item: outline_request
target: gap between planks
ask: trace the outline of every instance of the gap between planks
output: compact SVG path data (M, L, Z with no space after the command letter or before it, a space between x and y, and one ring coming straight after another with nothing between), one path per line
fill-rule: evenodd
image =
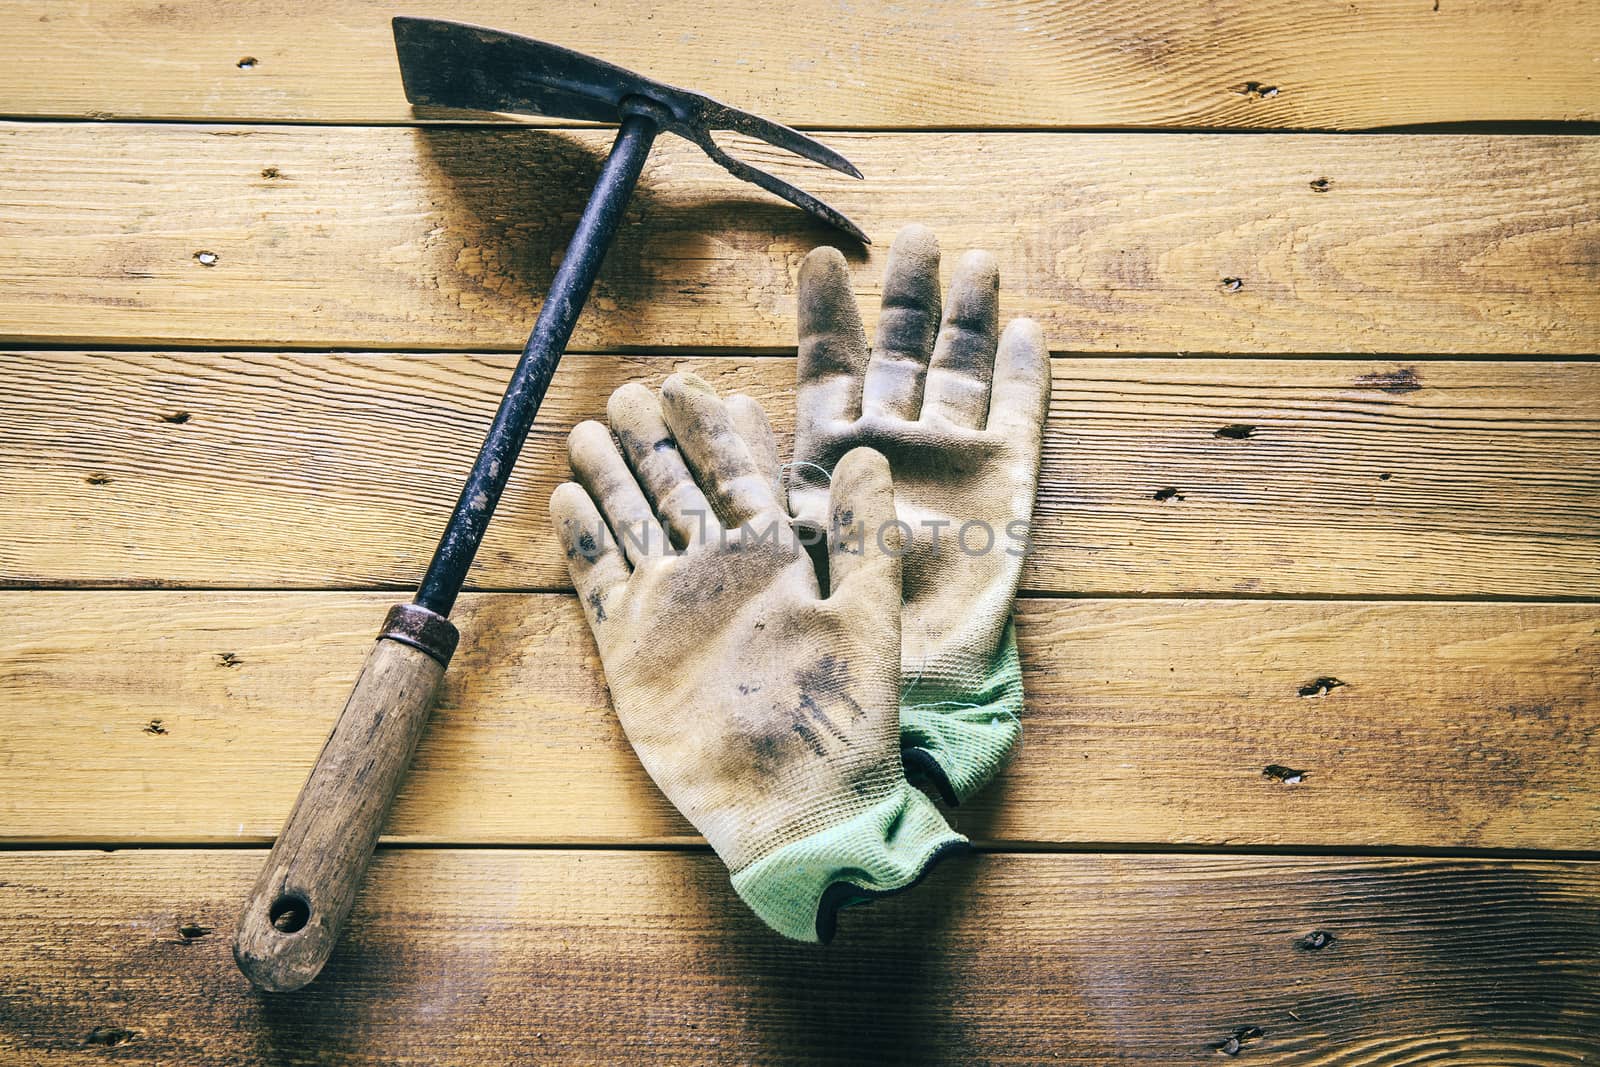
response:
M1426 859L1582 863L1600 863L1600 849L1461 848L1416 846L1245 845L1211 844L1182 845L1117 841L1052 843L969 839L971 855L1018 855L1247 856L1278 858ZM383 835L375 848L386 851L537 852L667 853L710 854L711 848L700 838L640 839L626 842L574 839L535 841L478 842L409 836ZM208 840L202 838L144 839L132 843L65 838L0 838L0 853L73 852L250 851L264 854L273 843L273 837Z

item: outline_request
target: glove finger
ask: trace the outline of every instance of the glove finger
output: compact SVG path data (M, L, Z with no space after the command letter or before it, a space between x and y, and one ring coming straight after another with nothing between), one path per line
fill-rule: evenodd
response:
M736 431L745 442L757 467L772 487L775 500L781 507L783 500L781 467L777 441L764 409L752 398L743 394L734 394L725 402Z
M759 468L746 443L736 429L728 409L709 384L694 374L681 373L668 376L662 387L662 410L683 454L726 527L732 529L763 515L774 517L780 510L769 479Z
M897 524L892 481L888 461L877 451L859 446L845 455L835 469L831 486L831 520L829 530L829 599L849 601L865 612L868 626L892 625L898 630L901 607L901 560L905 530Z
M704 542L716 520L715 513L691 474L665 421L656 395L642 385L631 383L618 388L609 399L607 409L611 426L646 498L680 547L694 547Z
M863 413L915 421L922 399L923 388L940 321L941 305L939 285L940 249L933 231L919 225L910 225L898 232L889 254L875 342L865 374L862 399Z
M637 567L647 557L665 555L672 549L667 535L618 449L610 431L601 423L589 419L577 425L568 436L569 462L578 481L595 502L629 563Z
M557 486L552 494L549 507L551 518L563 547L570 575L592 629L598 638L606 621L608 599L627 582L630 573L627 562L589 495L579 484L566 482Z
M845 257L835 248L822 245L808 254L801 266L798 285L798 320L799 340L796 399L797 416L801 426L853 421L859 415L861 382L868 358L866 340Z
M1018 318L1008 324L998 344L987 429L1023 445L1031 444L1036 456L1048 410L1051 385L1050 356L1041 328L1032 319Z
M938 415L957 425L977 429L983 426L987 416L998 329L998 268L991 254L977 250L966 253L957 266L926 380L921 416Z

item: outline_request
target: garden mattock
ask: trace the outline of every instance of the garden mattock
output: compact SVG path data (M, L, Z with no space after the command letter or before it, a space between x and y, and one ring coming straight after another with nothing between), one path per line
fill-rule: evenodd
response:
M865 234L843 215L809 194L728 156L712 141L711 130L729 130L757 138L857 178L861 175L845 158L792 129L557 46L497 31L432 19L396 18L393 24L405 92L412 104L487 112L508 112L619 124L616 138L416 598L390 610L368 659L249 896L234 942L235 959L252 982L265 990L288 991L304 986L318 975L338 940L379 833L425 723L433 695L458 640L448 615L614 235L655 137L664 129L696 143L720 166L866 242Z

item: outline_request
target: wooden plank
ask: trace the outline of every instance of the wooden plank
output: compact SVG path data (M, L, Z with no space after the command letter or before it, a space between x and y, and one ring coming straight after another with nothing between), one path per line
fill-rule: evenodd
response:
M854 215L879 242L859 270L861 289L875 301L887 239L911 219L933 225L951 251L983 245L996 253L1006 281L1005 312L1038 316L1057 351L1268 353L1593 353L1600 336L1595 200L1600 190L1600 140L1582 137L996 134L841 134L829 138L871 177L863 183L757 149L748 154ZM519 350L609 139L605 131L64 125L0 124L0 337L50 342ZM692 145L668 137L654 156L574 341L579 350L657 347L789 349L794 343L794 280L804 252L839 235L716 168Z
M1593 849L1600 835L1595 663L1600 662L1600 608L1590 605L1438 604L1022 600L1018 616L1028 698L1025 745L995 786L953 817L974 839L1026 847L1112 843ZM7 752L0 815L6 838L30 842L261 843L277 832L344 699L389 601L384 594L95 593L10 593L0 635L0 732ZM469 595L458 614L464 639L387 830L395 841L638 844L697 840L644 774L613 717L588 630L573 599L562 595ZM1265 773L1272 765L1301 772L1296 784Z
M1600 877L1593 864L1253 857L987 855L949 859L916 891L844 914L837 942L826 949L781 942L742 909L714 856L696 854L428 850L380 853L347 935L322 979L301 994L255 995L234 968L227 945L236 910L262 856L255 849L199 852L25 853L0 855L0 1053L34 1064L76 1063L112 1044L116 1062L191 1064L561 1062L586 1063L1187 1063L1224 1061L1225 1045L1253 1064L1357 1063L1385 1067L1423 1062L1569 1064L1600 1056Z
M781 34L774 34L770 7L754 0L718 4L713 17L687 0L577 5L503 0L415 0L404 13L452 18L529 34L590 53L793 124L836 126L1176 126L1358 128L1393 124L1496 120L1592 120L1600 117L1592 60L1600 44L1600 21L1582 0L1540 0L1513 5L1417 0L1272 6L1221 0L1200 7L1177 0L1161 2L850 5L804 0L785 5ZM10 3L0 7L0 64L23 73L0 88L0 114L40 116L294 120L367 123L413 121L402 93L388 24L394 5L368 0L330 5L301 0L220 4L191 0L98 0L93 4Z
M1033 551L1022 581L1032 591L1106 594L1600 596L1600 367L1593 363L1106 359L1058 359ZM174 585L193 587L411 587L419 578L506 381L513 357L215 353L24 352L1 354L0 508L10 518L0 549L0 580L11 584ZM550 489L567 475L564 435L579 419L602 415L608 392L628 379L657 384L673 366L691 366L726 390L745 390L770 405L786 452L792 421L792 360L572 357L563 364L472 575L480 589L567 589L567 572L545 515ZM1242 440L1217 435L1227 426L1253 427Z

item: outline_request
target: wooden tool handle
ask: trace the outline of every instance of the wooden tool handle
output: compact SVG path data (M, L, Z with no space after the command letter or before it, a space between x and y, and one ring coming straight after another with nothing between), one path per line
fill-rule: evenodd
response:
M258 988L288 992L306 985L320 973L338 941L379 834L426 722L435 690L455 645L456 629L441 616L413 605L399 605L392 611L250 894L235 935L234 955L240 969Z

